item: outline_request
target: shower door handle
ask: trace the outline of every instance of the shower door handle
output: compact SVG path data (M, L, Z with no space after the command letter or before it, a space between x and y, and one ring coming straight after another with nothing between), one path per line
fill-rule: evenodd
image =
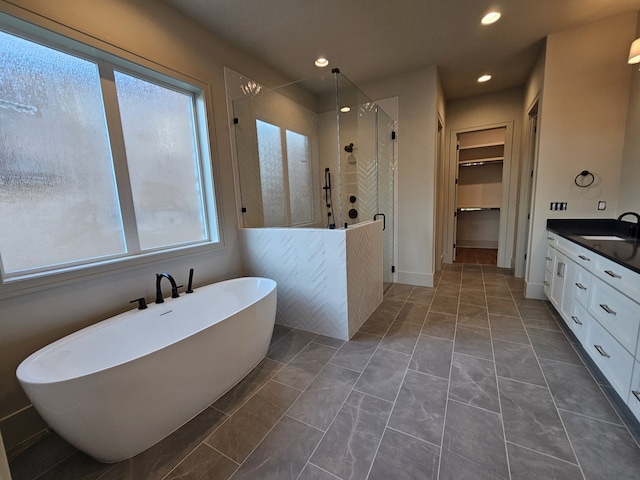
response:
M383 222L383 232L386 228L386 219L385 214L381 213L378 213L374 215L373 219L375 222L378 218L378 216L382 216Z

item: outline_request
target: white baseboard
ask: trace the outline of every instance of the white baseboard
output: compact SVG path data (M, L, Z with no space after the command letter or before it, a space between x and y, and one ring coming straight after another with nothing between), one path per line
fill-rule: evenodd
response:
M468 240L462 239L463 240L457 239L456 244L457 248L469 248L492 249L498 249L498 241L486 240L480 240L466 239Z
M432 274L427 274L412 272L407 272L399 271L397 278L398 283L429 287L434 287L434 279Z
M525 297L530 298L544 300L548 300L544 292L544 285L542 284L530 283L525 280Z

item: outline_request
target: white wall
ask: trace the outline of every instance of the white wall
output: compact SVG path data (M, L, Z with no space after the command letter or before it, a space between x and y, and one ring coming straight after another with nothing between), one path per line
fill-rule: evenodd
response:
M428 286L433 286L434 258L435 183L434 179L437 131L438 105L438 83L436 66L426 68L361 85L362 91L371 98L398 97L398 130L397 134L398 148L398 251L397 282Z
M151 0L93 0L89 3L70 0L23 0L19 2L0 0L0 10L121 56L152 66L158 64L199 80L207 85L213 111L209 111L210 139L225 248L214 252L181 257L161 263L152 263L60 285L0 300L0 349L2 356L0 367L0 425L5 446L8 450L45 426L34 412L15 378L15 370L20 361L39 348L73 331L131 308L129 300L143 296L152 300L156 272L167 271L174 274L178 282L185 282L189 267L195 267L195 284L199 285L241 275L242 270L237 242L237 221L225 96L223 65L245 72L261 83L272 86L284 84L286 80L252 58L208 32L202 27L165 4Z
M630 94L628 108L625 139L622 162L617 212L619 214L629 211L640 212L640 196L638 193L638 186L640 178L640 72L637 65L628 68L630 71ZM636 37L640 37L640 13L639 11L636 32Z
M536 175L531 238L531 251L526 290L527 296L543 298L542 287L546 249L545 229L547 218L612 218L616 213L630 86L629 67L626 62L630 44L635 37L636 12L618 16L548 37L544 70L544 90L541 103L538 164ZM590 188L578 188L573 179L583 170L590 170L597 179ZM549 204L552 200L569 202L567 211L549 211ZM607 211L597 211L598 200L607 201Z

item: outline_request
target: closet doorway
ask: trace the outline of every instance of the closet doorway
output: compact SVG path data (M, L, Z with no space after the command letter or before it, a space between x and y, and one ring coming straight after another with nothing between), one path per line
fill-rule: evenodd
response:
M511 148L511 123L453 132L455 136L455 161L453 166L455 173L453 238L454 238L452 257L454 262L463 263L479 263L506 266L504 250L506 237L509 202L509 179Z

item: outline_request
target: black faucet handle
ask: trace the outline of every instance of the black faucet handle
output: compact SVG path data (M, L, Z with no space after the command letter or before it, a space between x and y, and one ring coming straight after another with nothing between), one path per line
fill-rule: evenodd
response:
M129 302L132 303L138 302L138 310L142 310L148 308L144 297L139 298L131 301Z
M172 287L172 298L178 298L179 296L178 289L183 287L185 285L177 285L176 287Z
M193 293L193 287L192 289L193 279L194 270L192 267L189 272L188 282L188 286L186 292L184 292L188 294Z

